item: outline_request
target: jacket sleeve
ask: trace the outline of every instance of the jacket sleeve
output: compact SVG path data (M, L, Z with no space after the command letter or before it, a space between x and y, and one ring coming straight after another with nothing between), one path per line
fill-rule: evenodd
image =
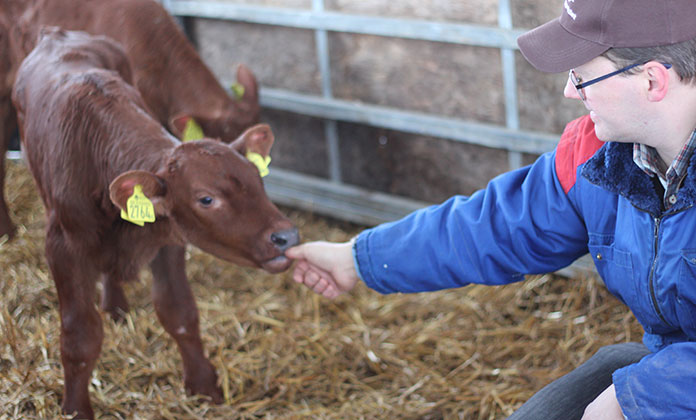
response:
M696 399L694 395L696 391L696 342L683 342L670 345L654 353L647 356L637 363L618 370L612 375L618 401L626 417L630 420L641 420L664 419L684 420L696 418Z
M566 266L587 252L587 232L572 199L573 191L567 193L559 181L555 167L555 152L549 152L538 159L533 165L503 174L490 182L486 189L477 192L470 197L456 196L441 204L417 211L400 220L367 230L357 237L354 247L354 255L361 277L368 286L381 293L429 291L463 286L470 283L501 284L522 280L525 274L552 272Z

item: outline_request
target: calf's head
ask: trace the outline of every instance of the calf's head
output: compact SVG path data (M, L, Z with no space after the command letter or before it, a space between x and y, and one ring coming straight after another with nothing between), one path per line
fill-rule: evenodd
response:
M245 129L259 122L260 114L260 109L258 93L258 84L254 75L245 65L239 65L237 72L237 90L233 89L233 96L230 100L215 106L209 106L204 110L200 108L192 112L183 112L172 117L169 122L169 130L179 138L183 140L187 125L191 119L199 126L205 137L217 139L227 143L234 141Z
M273 135L268 125L260 124L245 131L239 138L229 145L208 139L180 144L174 149L165 165L154 173L140 170L129 171L118 176L110 185L110 198L119 207L125 210L128 198L132 195L135 185L141 185L143 193L152 201L157 218L167 218L177 232L195 246L222 259L238 264L259 267L274 273L287 269L291 263L284 255L284 250L300 242L297 229L271 202L266 195L258 168L243 156L249 151L268 156L273 140Z

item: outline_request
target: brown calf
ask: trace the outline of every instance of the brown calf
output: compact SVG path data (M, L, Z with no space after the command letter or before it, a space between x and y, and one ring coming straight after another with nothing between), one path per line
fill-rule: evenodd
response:
M18 116L23 150L43 200L47 215L46 255L58 293L61 322L61 355L65 378L63 410L90 419L94 416L88 397L88 383L102 343L101 317L94 305L95 284L100 275L110 279L106 284L116 284L136 277L141 266L149 262L153 276L152 298L159 320L178 345L183 362L185 387L189 393L208 395L217 403L223 399L215 370L204 354L199 332L198 313L184 271L183 245L190 243L222 259L278 272L287 269L291 262L283 256L284 249L299 242L297 230L266 197L258 169L241 154L251 150L267 157L274 137L266 124L250 128L230 145L207 139L183 144L169 134L148 111L137 90L123 81L129 77L126 59L118 45L106 38L52 28L44 30L35 49L19 68L12 97ZM121 209L127 209L132 195L139 189L150 199L156 220L141 227L121 218Z
M4 38L9 38L12 54L0 48L0 56L7 63L0 62L0 169L0 236L6 234L13 235L15 228L8 215L4 198L4 156L16 125L9 95L15 72L22 60L34 47L37 33L43 25L57 26L69 30L79 30L94 34L107 36L122 44L133 68L134 84L140 92L146 104L160 122L178 137L189 118L193 118L201 127L206 136L228 142L234 141L243 131L259 121L258 85L249 68L240 65L237 74L238 83L244 87L244 95L238 99L229 96L200 58L172 18L156 0L0 0L0 47ZM2 16L11 23L8 34L2 34Z

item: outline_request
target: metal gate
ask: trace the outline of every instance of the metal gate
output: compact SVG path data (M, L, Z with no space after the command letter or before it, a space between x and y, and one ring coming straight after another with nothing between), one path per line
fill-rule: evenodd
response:
M163 5L175 16L207 18L314 30L318 65L321 78L322 95L309 95L280 89L260 88L260 102L263 107L290 112L323 119L328 153L329 179L322 179L276 168L266 181L268 193L275 201L338 218L368 225L396 219L427 204L413 200L363 189L342 183L336 121L350 122L410 133L436 137L499 149L508 150L510 169L521 166L521 153L541 154L553 149L558 141L557 135L519 130L517 89L514 53L517 48L516 39L523 31L512 28L510 0L498 0L498 27L409 19L399 19L338 13L324 10L324 0L312 0L312 10L245 5L240 3L184 0L162 0ZM496 48L500 49L504 88L506 126L499 126L343 100L332 97L330 55L327 39L327 31L342 32Z

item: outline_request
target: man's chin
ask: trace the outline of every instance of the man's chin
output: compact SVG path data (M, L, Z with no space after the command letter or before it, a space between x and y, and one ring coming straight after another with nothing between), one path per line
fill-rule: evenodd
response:
M603 128L600 124L595 123L594 129L596 137L601 141L604 142L610 141L610 135L609 137Z

